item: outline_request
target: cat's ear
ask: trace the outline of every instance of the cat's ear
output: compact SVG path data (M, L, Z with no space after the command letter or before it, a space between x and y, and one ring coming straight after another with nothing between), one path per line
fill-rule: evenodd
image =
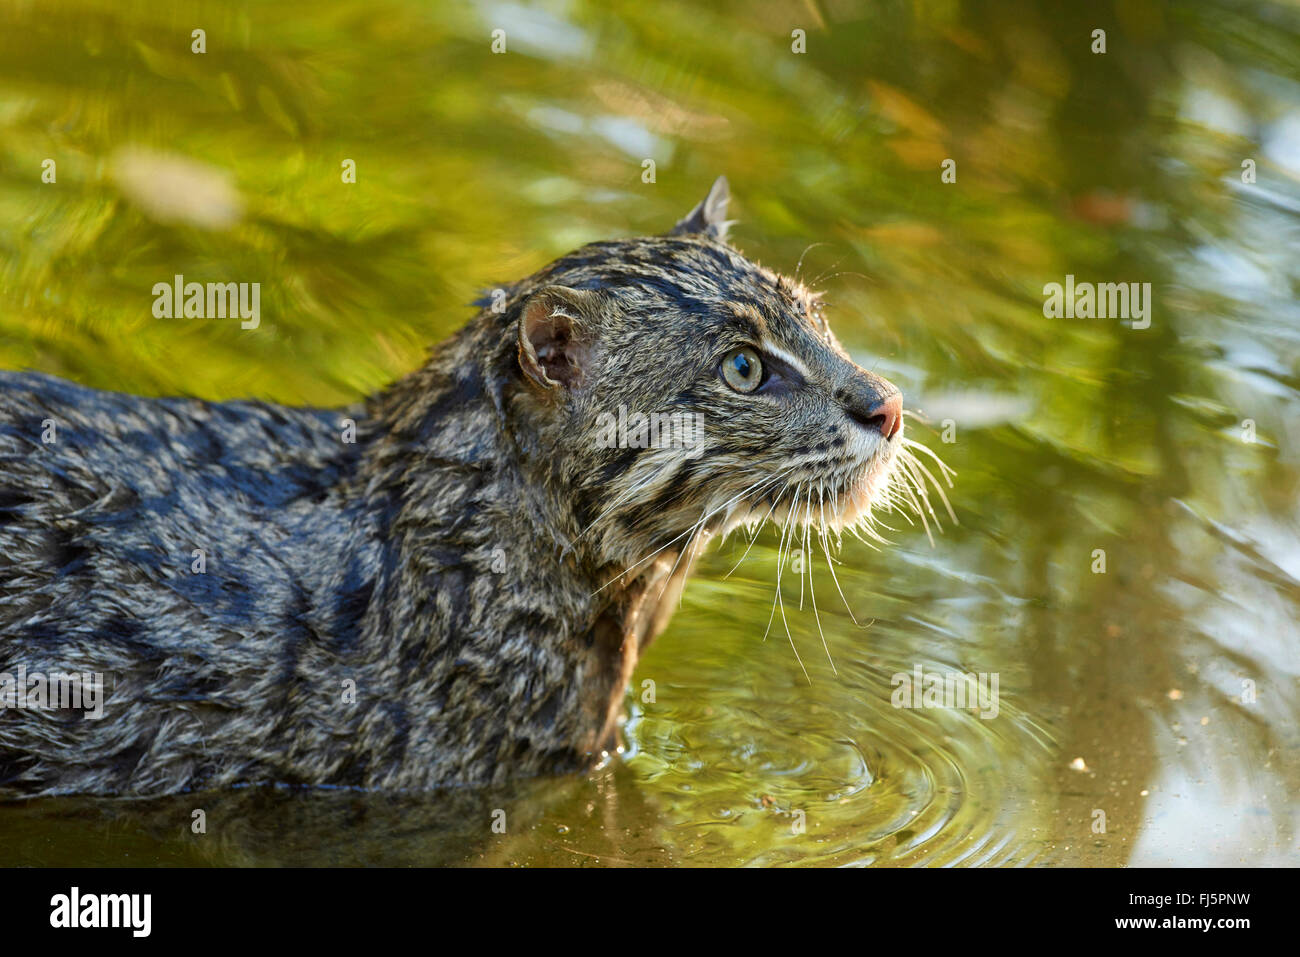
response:
M729 185L725 176L719 176L704 199L685 217L676 224L670 235L704 234L720 240L725 240L728 228L732 224L726 220L727 207L730 198Z
M556 395L582 386L592 374L594 321L599 309L598 294L552 284L536 292L525 302L520 318L518 332L518 359L521 370L530 382L549 394Z

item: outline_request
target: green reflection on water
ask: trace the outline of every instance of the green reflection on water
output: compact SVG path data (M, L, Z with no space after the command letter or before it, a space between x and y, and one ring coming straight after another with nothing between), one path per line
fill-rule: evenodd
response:
M960 472L953 498L960 522L933 542L900 518L884 551L849 542L837 567L843 603L818 554L811 559L829 659L808 605L765 639L776 576L774 535L765 534L732 577L744 540L713 550L634 680L628 754L588 777L525 783L504 793L420 797L264 792L206 796L211 835L188 833L193 797L157 802L50 801L0 809L0 850L8 860L62 863L1084 863L1297 863L1300 553L1297 543L1300 232L1300 17L1292 7L1219 3L1090 5L949 3L559 4L9 2L0 8L0 366L37 368L105 389L324 404L349 401L416 367L428 346L470 316L465 302L585 241L666 229L724 171L734 185L737 246L824 289L838 333L861 363L900 383L914 412L908 428ZM251 335L232 322L153 319L151 287L174 276L262 282L262 327ZM1152 283L1151 326L1043 316L1043 286L1066 279ZM891 707L891 676L922 667L999 674L1000 714ZM491 809L508 809L507 835L488 831ZM807 54L789 52L793 28L807 30ZM494 28L506 30L508 54L489 53ZM193 28L206 29L207 53L190 52ZM1096 27L1107 29L1107 53L1089 51ZM657 160L657 183L641 183L643 159ZM44 159L57 161L57 183L39 182ZM957 182L939 181L946 158L956 159ZM1257 182L1241 183L1242 160L1256 163Z

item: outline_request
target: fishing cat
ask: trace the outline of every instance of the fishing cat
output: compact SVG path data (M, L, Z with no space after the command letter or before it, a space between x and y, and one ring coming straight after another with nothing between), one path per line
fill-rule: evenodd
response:
M146 795L265 782L404 790L500 782L510 777L582 769L611 747L625 689L639 655L667 623L695 557L711 536L769 520L830 531L870 525L872 508L923 493L916 459L908 460L899 389L853 363L832 333L815 293L746 259L726 240L727 183L723 178L668 235L588 244L503 290L419 369L350 409L292 408L260 402L144 398L93 390L38 374L0 372L0 744L0 796L66 793ZM103 675L102 718L31 702L32 676ZM640 425L657 412L700 427L651 436Z

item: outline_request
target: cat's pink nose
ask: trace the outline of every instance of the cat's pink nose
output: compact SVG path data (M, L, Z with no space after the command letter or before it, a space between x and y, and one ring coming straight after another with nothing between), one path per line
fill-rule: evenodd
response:
M889 439L894 437L900 430L902 426L902 402L901 393L895 392L868 408L868 416L865 423L868 427L877 429L884 438Z
M849 373L834 395L849 418L870 431L879 433L884 439L893 439L902 429L902 398L900 390L892 383L881 377L853 365Z
M877 432L886 439L892 439L902 429L902 397L898 389L886 380L865 373L856 378L852 385L840 393L839 397L845 411L852 420L870 431Z

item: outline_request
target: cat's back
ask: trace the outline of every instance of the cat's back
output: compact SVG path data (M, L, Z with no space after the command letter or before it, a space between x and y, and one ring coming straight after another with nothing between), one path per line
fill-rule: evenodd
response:
M0 371L0 493L12 497L23 489L43 492L46 506L85 507L116 488L151 495L184 495L188 484L201 484L210 497L228 488L249 505L277 507L308 491L347 463L337 412L246 401L216 403L186 398L150 398L93 389L48 375Z
M0 376L0 673L102 675L110 720L79 720L77 714L0 708L0 796L63 791L109 793L174 791L197 780L222 783L269 776L284 747L268 744L266 753L237 742L269 739L281 725L337 733L329 715L299 719L293 686L338 686L325 680L355 637L376 555L375 536L350 512L342 492L359 453L338 428L344 413L251 402L210 403L191 399L152 399L95 390L46 376L2 372ZM326 601L328 568L359 584ZM320 742L303 730L304 747L319 749Z
M91 389L42 374L0 372L0 632L39 635L46 619L60 628L107 626L115 619L138 628L168 614L220 626L223 611L233 614L259 592L268 600L292 581L296 540L305 524L328 520L332 490L349 469L350 447L340 440L336 413L251 402L212 403L180 398L152 399ZM81 608L77 617L65 613L72 602Z

